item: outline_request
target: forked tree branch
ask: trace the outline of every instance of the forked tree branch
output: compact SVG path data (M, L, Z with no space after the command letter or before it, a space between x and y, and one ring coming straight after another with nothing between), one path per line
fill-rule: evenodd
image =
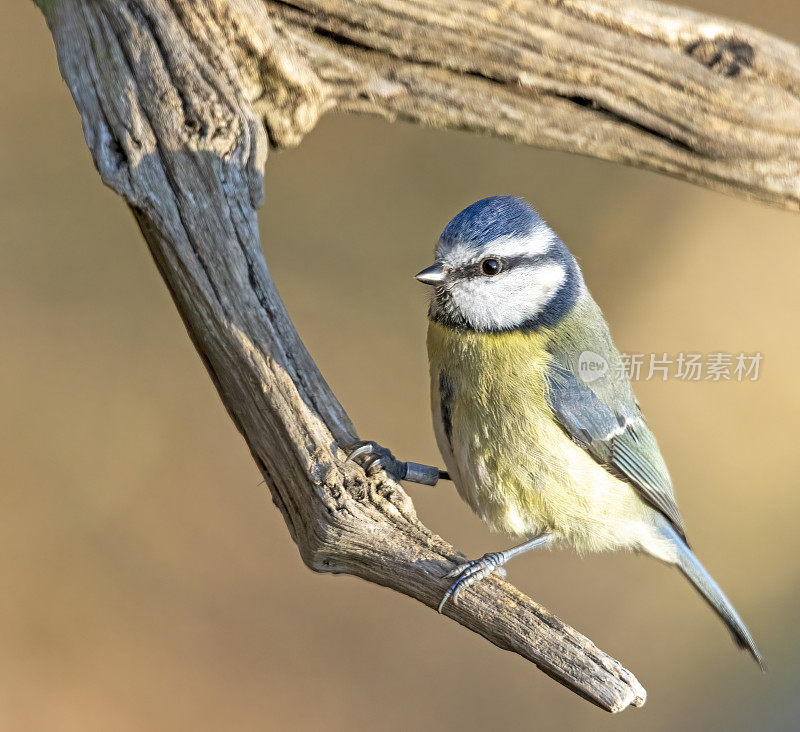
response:
M628 162L789 207L800 205L800 56L796 48L749 28L646 2L419 0L38 0L53 34L61 70L82 116L85 137L103 181L123 196L133 210L160 271L227 410L247 442L306 564L316 571L349 573L396 590L435 608L449 581L442 578L458 555L452 547L419 523L408 495L384 476L369 478L356 465L343 463L344 449L356 442L356 431L303 346L273 286L260 247L257 225L267 147L297 144L325 110L336 108L496 134L515 140ZM644 703L645 692L633 675L575 631L499 578L477 585L445 608L449 616L502 648L515 651L585 698L612 712Z

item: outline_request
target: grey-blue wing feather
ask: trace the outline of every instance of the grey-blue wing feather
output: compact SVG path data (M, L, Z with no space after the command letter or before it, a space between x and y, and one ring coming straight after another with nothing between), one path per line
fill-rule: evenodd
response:
M665 516L685 540L683 521L675 501L670 478L654 436L647 426L626 384L617 400L605 395L603 399L587 384L582 381L570 370L556 362L550 368L548 375L548 401L555 418L571 439L581 446L599 463L616 476L630 483L644 499Z

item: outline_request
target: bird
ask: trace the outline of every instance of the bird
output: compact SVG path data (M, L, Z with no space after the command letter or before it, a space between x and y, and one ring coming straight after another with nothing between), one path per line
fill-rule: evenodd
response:
M460 593L523 553L544 546L568 546L582 553L629 549L677 567L725 623L739 647L748 651L763 670L765 664L752 636L736 610L690 548L665 461L635 397L621 357L612 340L606 320L587 287L576 258L534 208L520 197L502 195L485 198L468 206L448 223L435 246L435 263L415 275L418 281L430 287L427 342L434 432L446 469L397 460L390 451L371 441L358 443L349 458L361 461L368 472L383 468L395 479L434 485L441 479L452 479L461 498L493 529L525 539L520 545L464 562L445 575L449 585L438 608L441 613L448 601L456 603Z

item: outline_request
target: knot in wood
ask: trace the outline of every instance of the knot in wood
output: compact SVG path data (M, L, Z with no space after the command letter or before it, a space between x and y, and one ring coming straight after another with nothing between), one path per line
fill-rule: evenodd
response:
M755 55L755 50L748 42L734 37L720 37L697 40L686 47L686 53L715 72L726 77L737 77L742 70L752 67Z

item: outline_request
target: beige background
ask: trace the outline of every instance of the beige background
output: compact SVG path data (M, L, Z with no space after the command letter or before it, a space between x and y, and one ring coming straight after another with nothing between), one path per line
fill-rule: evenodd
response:
M510 578L632 668L651 693L647 706L612 718L562 689L530 665L397 594L347 577L316 576L304 568L246 450L203 371L127 209L98 179L84 144L76 111L58 75L51 40L32 2L4 3L0 28L0 728L4 730L346 730L542 730L793 729L798 713L800 562L797 530L799 413L800 217L595 160L517 147L498 141L353 118L326 118L299 149L271 157L261 226L268 261L298 328L361 432L413 460L439 462L427 413L423 289L410 276L429 262L435 238L452 215L478 197L508 191L529 197L573 249L623 351L761 351L765 356L758 383L641 382L635 387L670 464L693 545L750 625L771 666L765 677L733 647L723 627L678 574L648 559L624 555L578 558L567 551L532 555L511 564ZM488 532L447 485L409 488L423 521L471 555L503 547L509 540ZM737 16L800 43L800 10L794 0L705 0L694 6Z

